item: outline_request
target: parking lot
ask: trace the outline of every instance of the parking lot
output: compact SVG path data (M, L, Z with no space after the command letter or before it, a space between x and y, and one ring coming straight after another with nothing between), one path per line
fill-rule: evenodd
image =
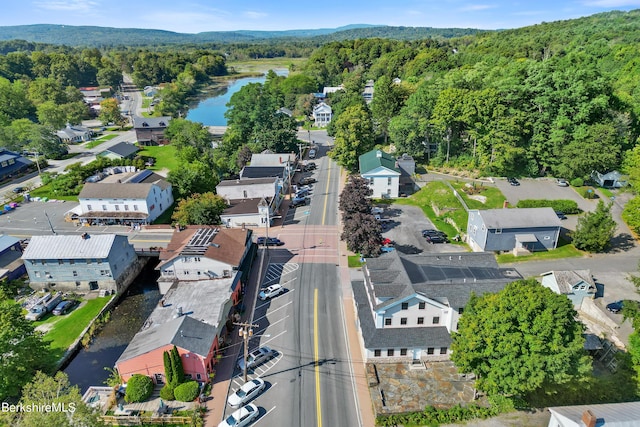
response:
M530 199L547 199L552 200L563 199L574 200L583 211L590 211L594 210L597 204L597 200L588 200L579 195L572 187L561 187L557 185L555 180L543 178L538 179L518 179L521 185L517 186L513 186L504 179L495 179L495 184L501 191L511 205L515 206L519 200Z
M394 247L403 254L418 254L424 252L458 252L467 248L445 243L439 244L429 244L420 232L425 229L434 229L436 228L431 221L427 218L419 207L406 205L379 205L385 209L381 216L385 220L382 234L383 238L388 238L395 242Z

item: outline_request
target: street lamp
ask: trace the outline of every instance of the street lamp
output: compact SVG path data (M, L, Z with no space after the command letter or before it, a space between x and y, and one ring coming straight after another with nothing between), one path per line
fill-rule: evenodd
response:
M244 344L244 358L243 371L244 381L246 384L247 380L248 348L249 340L253 334L253 329L249 327L250 326L245 324L245 326L240 328L239 333L239 337L243 338Z

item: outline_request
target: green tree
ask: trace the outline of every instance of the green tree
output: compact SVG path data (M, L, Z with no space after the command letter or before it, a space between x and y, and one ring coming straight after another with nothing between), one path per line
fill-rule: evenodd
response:
M373 148L374 144L374 139L372 123L370 116L367 110L359 104L354 106L349 107L335 119L334 127L335 131L335 144L333 149L331 155L337 162L348 170L352 172L356 171L358 167L358 159L360 155L365 153Z
M389 134L389 126L392 118L396 116L402 107L407 96L407 94L400 85L394 83L389 76L383 75L376 82L374 88L375 90L373 99L370 105L372 116L379 134L383 135L385 145Z
M32 379L36 371L46 368L48 364L49 350L40 333L35 331L32 323L25 319L22 308L0 290L0 400L18 397L23 386Z
M193 194L200 194L213 191L218 183L219 179L212 168L200 160L195 161L183 165L179 168L169 172L167 179L172 185L176 199L183 199Z
M39 123L43 125L47 126L53 129L61 129L66 125L67 121L66 115L64 111L61 106L57 105L52 101L47 101L37 106L37 115Z
M611 240L615 233L617 226L612 217L611 210L611 204L607 205L600 199L594 212L588 212L578 219L576 230L572 235L573 243L576 248L590 252L601 252L609 248Z
M48 412L36 410L5 414L10 418L8 425L17 427L65 427L88 426L104 426L97 411L84 403L78 387L70 385L67 374L59 372L52 377L38 371L32 381L24 386L20 402L24 405L59 405L62 410Z
M104 100L100 104L100 109L99 120L105 125L109 123L114 123L122 126L123 120L117 100L114 98L109 98Z
M637 196L632 199L626 203L624 209L622 213L622 217L626 224L635 232L640 234L640 197Z
M165 383L167 384L171 384L174 382L173 377L173 371L172 360L170 351L165 351L163 354L163 359L165 375Z
M173 373L172 375L174 390L178 385L183 383L185 377L183 365L181 357L175 344L171 350L171 361Z
M188 225L216 225L221 223L220 215L227 207L226 201L221 197L211 192L195 194L185 199L182 199L174 211L172 218L177 224L185 226Z
M564 295L557 294L540 284L534 279L513 281L498 293L487 293L480 297L472 296L458 324L458 331L453 334L451 359L462 372L474 372L477 376L477 386L489 394L519 395L537 390L547 384L560 384L582 378L591 371L590 359L584 350L583 326L577 319L571 301Z
M150 377L139 374L135 374L127 381L127 385L125 395L125 401L128 403L141 402L149 398L153 392L153 382Z

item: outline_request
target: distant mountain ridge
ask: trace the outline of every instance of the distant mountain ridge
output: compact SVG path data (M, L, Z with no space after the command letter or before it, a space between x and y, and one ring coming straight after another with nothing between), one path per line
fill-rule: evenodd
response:
M13 40L25 40L29 42L74 46L105 47L122 45L127 46L140 46L157 44L220 43L257 42L274 41L278 39L288 40L297 39L317 39L321 42L349 39L377 37L399 39L411 39L432 37L447 38L478 33L483 30L467 29L441 29L426 27L395 27L365 24L355 24L334 28L288 30L280 31L254 31L250 30L202 32L195 34L180 33L162 30L89 26L78 26L43 24L34 25L0 26L0 41Z

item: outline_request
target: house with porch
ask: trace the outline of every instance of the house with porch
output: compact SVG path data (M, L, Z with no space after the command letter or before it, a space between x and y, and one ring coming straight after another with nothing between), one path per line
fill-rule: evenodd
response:
M596 285L592 276L589 270L571 270L569 271L551 271L541 274L541 281L542 285L550 289L556 293L566 295L572 302L576 310L580 308L584 298L594 299L597 291Z
M154 221L174 203L171 184L161 176L149 170L123 173L110 175L98 182L86 182L78 196L80 204L77 214L78 219L84 223L148 224Z
M314 107L312 113L312 117L314 120L314 126L319 127L325 127L331 122L332 116L332 109L329 105L324 102L320 102L319 104Z
M369 182L369 186L374 191L370 197L375 198L397 198L399 194L399 187L401 172L396 161L395 157L381 150L373 150L364 154L359 157L359 167L360 175Z
M562 225L560 220L553 209L549 207L541 208L524 208L508 209L468 210L467 242L473 251L482 251L503 252L514 251L515 254L556 249Z
M75 143L80 143L90 141L94 135L94 131L91 129L83 126L67 124L65 128L57 131L56 134L62 143L68 144Z
M501 291L509 282L523 278L515 269L499 268L493 255L489 253L450 253L407 255L394 251L375 258L367 258L362 270L363 277L352 281L360 343L366 361L378 363L391 362L405 362L416 363L449 359L451 333L457 330L458 321L472 294L479 295Z
M139 271L138 258L134 249L125 236L113 234L90 234L85 232L80 235L33 236L23 253L22 257L30 282L30 286L35 289L52 289L76 292L102 289L115 292L119 292L130 283Z
M8 150L5 148L0 147L0 181L10 178L28 170L33 165L32 161L15 152Z
M21 243L19 239L10 235L0 234L0 282L18 279L26 273L26 268L21 258L23 252Z
M164 135L164 132L172 118L170 116L152 117L148 117L132 116L133 126L136 133L136 138L139 145L145 146L164 145L167 141Z

